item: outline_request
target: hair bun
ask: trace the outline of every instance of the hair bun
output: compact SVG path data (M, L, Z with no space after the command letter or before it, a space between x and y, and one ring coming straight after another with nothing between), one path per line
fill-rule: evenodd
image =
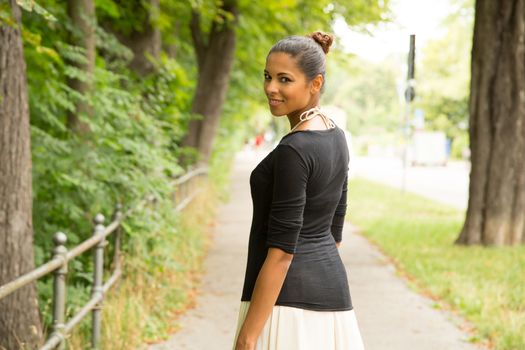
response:
M331 46L333 42L333 36L330 34L325 33L320 31L316 31L308 35L310 37L316 42L320 45L326 55L328 53Z

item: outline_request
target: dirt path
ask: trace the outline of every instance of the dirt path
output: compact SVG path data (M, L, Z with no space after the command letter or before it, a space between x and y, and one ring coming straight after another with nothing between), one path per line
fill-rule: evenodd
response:
M411 291L403 280L396 276L394 268L383 255L364 238L355 233L351 225L347 223L340 253L347 269L353 302L363 338L367 350L459 350L480 349L466 342L467 335L461 332L456 325L462 322L448 313L434 309L432 301ZM246 260L247 245L252 213L249 185L249 175L261 155L242 153L238 156L231 178L231 197L229 202L222 206L218 212L218 221L213 233L213 243L205 263L206 270L196 308L186 313L179 321L183 328L164 343L148 346L147 350L160 350L164 349L185 350L231 349L235 329Z

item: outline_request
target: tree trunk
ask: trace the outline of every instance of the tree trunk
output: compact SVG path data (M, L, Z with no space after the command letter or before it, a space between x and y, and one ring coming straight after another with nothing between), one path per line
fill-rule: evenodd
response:
M96 52L95 43L95 34L96 20L94 0L68 0L67 5L68 14L71 20L73 28L70 39L71 44L83 48L85 51L87 63L71 62L69 63L85 72L88 77L88 81L83 81L76 79L69 79L68 84L72 89L77 91L84 96L89 96L92 86ZM86 133L90 131L88 124L81 121L77 115L84 114L89 117L93 113L91 105L87 102L81 101L77 101L75 111L68 113L68 127L73 130L79 133Z
M141 31L134 31L125 35L111 27L111 23L106 23L105 27L113 33L121 43L132 50L133 54L133 58L129 65L130 68L140 76L144 76L153 72L155 68L153 64L148 57L149 56L155 59L159 59L162 47L161 33L157 21L160 14L159 0L149 0L149 6L147 6L148 15L142 26ZM144 11L144 6L137 2L137 11Z
M226 19L224 15L221 15L222 23L214 21L206 44L201 33L198 13L194 11L191 26L193 41L198 60L199 74L196 90L192 105L192 113L202 116L198 119L192 119L189 124L187 133L182 142L183 146L195 147L198 151L200 156L199 162L207 163L211 154L215 137L219 124L222 108L228 88L231 70L234 58L236 41L235 26L238 15L237 5L236 1L224 1L221 10L233 15L233 20Z
M20 29L4 24L0 24L0 199L0 286L11 281L34 268L32 217L32 190L29 112L26 79L26 68L23 51ZM42 339L41 324L35 283L31 283L6 297L0 301L0 349L16 350L21 348L36 349ZM20 23L20 11L15 0L11 0L12 14L17 23Z
M456 242L460 244L507 245L516 245L525 243L525 56L525 0L477 0L472 54L470 107L470 124L469 129L472 167L470 177L469 199L466 219L461 233Z

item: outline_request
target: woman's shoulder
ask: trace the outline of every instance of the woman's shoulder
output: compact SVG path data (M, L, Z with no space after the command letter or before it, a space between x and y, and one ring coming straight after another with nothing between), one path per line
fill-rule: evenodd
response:
M337 126L329 129L315 130L300 130L289 133L283 136L280 141L278 145L288 145L294 147L301 148L316 147L316 145L324 141L338 137L344 136L344 131Z

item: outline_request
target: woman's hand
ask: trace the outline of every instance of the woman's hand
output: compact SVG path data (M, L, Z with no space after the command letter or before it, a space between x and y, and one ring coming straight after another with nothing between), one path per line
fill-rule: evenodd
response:
M294 255L290 254L279 248L269 246L266 258L258 274L245 320L240 330L236 344L235 350L254 350L257 340L261 333L267 320L271 313L283 284Z
M341 244L341 242L336 242L336 247L339 248L340 248Z
M255 348L255 341L252 341L245 338L240 335L237 340L235 350L254 350Z

